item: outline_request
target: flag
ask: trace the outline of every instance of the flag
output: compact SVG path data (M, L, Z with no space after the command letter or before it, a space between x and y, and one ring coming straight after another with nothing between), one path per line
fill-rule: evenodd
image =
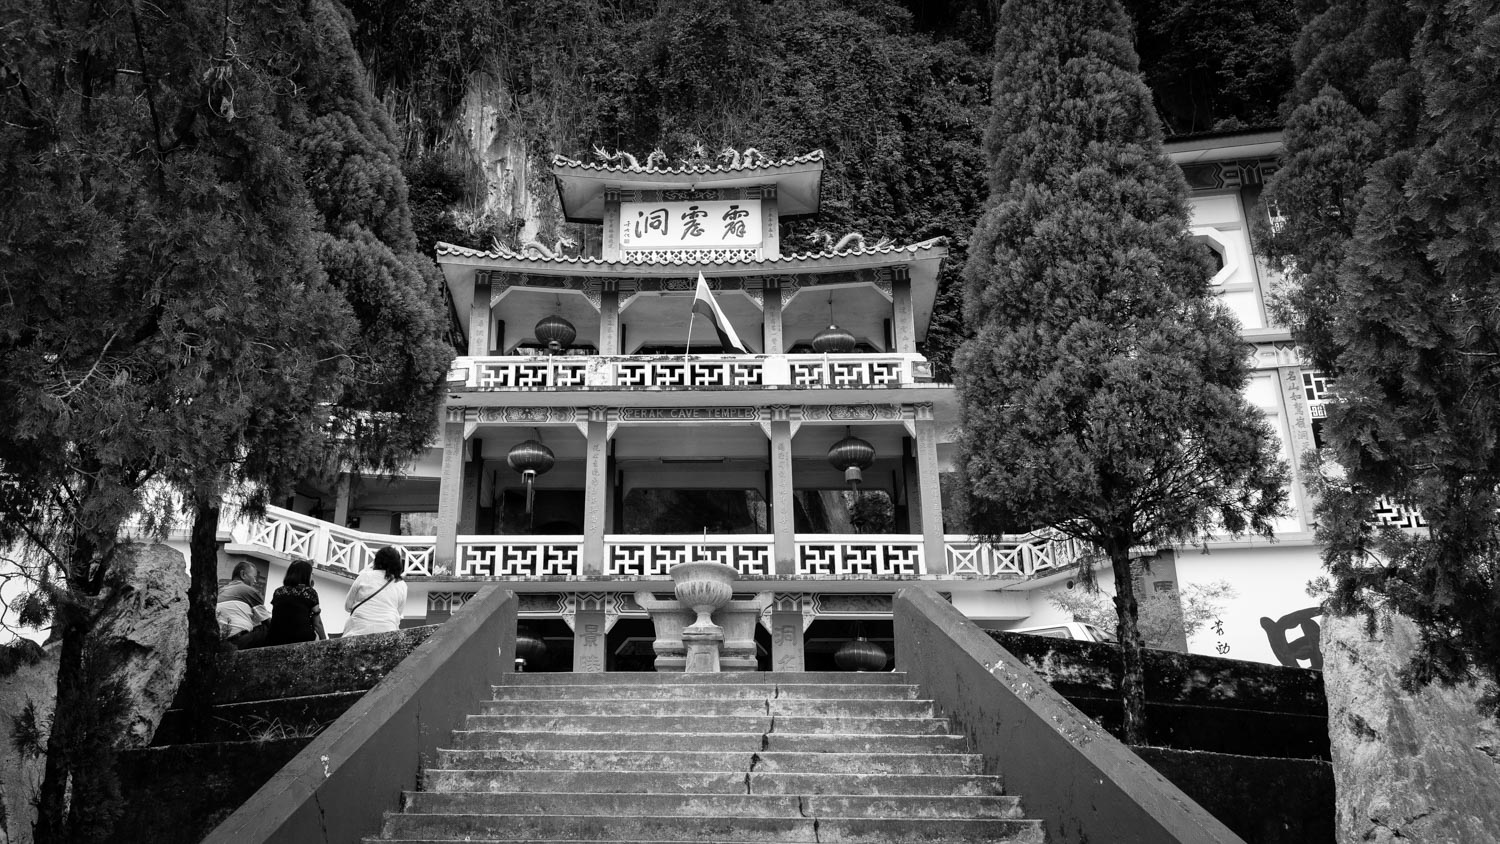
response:
M701 272L699 272L692 312L706 317L712 322L721 344L725 351L746 354L747 350L736 334L732 325L727 319L717 304Z

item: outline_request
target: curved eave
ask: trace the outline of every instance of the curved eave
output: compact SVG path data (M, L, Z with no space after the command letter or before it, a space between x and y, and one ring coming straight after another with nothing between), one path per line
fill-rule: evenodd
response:
M749 187L773 184L777 186L778 212L781 217L803 216L816 213L819 204L823 166L822 151L750 167L700 166L645 170L608 165L587 164L554 158L553 170L564 215L570 223L599 223L605 216L604 189L609 186L630 190L659 190Z
M917 340L924 340L935 302L938 270L948 253L941 237L909 245L778 256L754 261L727 261L708 263L678 263L636 262L573 257L547 259L526 257L490 250L477 250L441 242L436 245L436 254L462 325L466 325L472 304L475 274L481 271L562 277L568 279L567 286L581 290L588 279L609 278L695 278L699 272L711 279L724 277L810 275L905 266L910 276Z

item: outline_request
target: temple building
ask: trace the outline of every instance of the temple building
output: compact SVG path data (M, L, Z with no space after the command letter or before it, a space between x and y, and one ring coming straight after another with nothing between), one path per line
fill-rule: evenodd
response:
M949 508L958 398L919 351L932 315L945 248L940 239L901 245L855 234L799 252L780 244L781 221L818 214L824 155L816 152L784 159L737 155L723 164L585 163L556 156L552 169L564 217L591 232L587 257L535 244L519 251L438 245L437 254L466 347L450 372L438 443L396 481L346 474L322 487L309 486L263 521L226 524L227 558L252 557L277 570L294 556L314 559L331 632L349 582L386 543L405 549L410 584L406 618L412 625L444 619L485 581L499 579L522 596L521 624L547 647L541 670L653 670L653 628L636 592L671 593L669 569L684 561L720 561L737 569L736 598L761 602L753 650L761 670L829 670L852 639L889 640L891 594L914 581L927 584L985 627L1010 628L1066 621L1044 595L1068 585L1081 546L1044 535L1017 536L992 546L972 540ZM1193 189L1193 235L1217 256L1216 288L1240 319L1257 364L1248 395L1283 439L1285 460L1313 446L1323 386L1299 361L1288 332L1272 323L1266 303L1276 278L1252 253L1249 232L1280 141L1277 133L1230 133L1168 144ZM1304 490L1294 481L1291 513L1278 528L1279 540L1223 540L1201 549L1163 549L1146 580L1158 591L1229 579L1240 595L1212 631L1188 643L1196 651L1282 662L1309 603L1302 586L1319 572Z

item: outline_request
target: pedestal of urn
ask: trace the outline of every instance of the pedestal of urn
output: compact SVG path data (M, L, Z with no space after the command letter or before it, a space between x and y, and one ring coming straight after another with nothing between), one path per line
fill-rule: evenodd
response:
M675 583L674 592L679 602L696 614L696 621L682 629L681 638L686 650L685 673L717 673L721 670L720 656L724 640L724 629L712 621L711 614L731 601L732 585L737 573L733 567L715 562L690 562L676 565L669 572Z

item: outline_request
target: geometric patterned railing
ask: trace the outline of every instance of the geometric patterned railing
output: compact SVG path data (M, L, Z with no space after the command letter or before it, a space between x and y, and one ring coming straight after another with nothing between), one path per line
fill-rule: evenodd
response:
M267 508L265 519L252 522L242 521L230 527L237 542L261 546L288 558L306 558L318 564L357 573L367 568L380 547L395 545L403 551L406 575L431 575L436 539L430 536L398 536L362 532L272 506Z
M855 536L831 536L797 541L797 574L809 576L845 576L849 575L894 576L909 576L925 574L922 557L923 545L922 536L884 536L859 535Z
M552 576L576 576L582 573L582 539L576 536L487 536L483 537L461 537L458 543L454 575L461 577L489 577L512 578Z
M555 356L462 357L454 361L453 370L463 373L464 388L477 391L589 388L632 388L687 389L707 387L765 387L788 386L802 388L889 387L915 383L914 370L922 356L912 354L782 355L709 355L678 356Z
M264 519L252 522L243 520L228 526L237 543L260 546L283 557L311 559L315 564L357 573L368 567L377 549L391 544L403 549L407 575L501 578L577 577L583 574L583 536L459 536L454 571L434 570L435 537L364 533L276 507L269 507ZM774 535L709 535L705 537L689 535L606 535L603 575L622 578L664 578L679 562L702 561L725 563L747 577L774 575ZM796 575L812 577L927 575L921 535L859 535L802 535L795 540ZM1029 535L1006 538L992 546L965 536L945 536L947 571L956 576L1023 578L1071 566L1085 549L1081 542Z
M715 562L731 566L741 574L762 576L772 574L774 537L770 535L735 535L731 538L712 536L706 538L675 536L616 536L606 537L606 561L604 572L608 576L629 577L667 577L672 566L688 562Z
M945 540L949 573L958 575L1031 577L1035 575L1063 569L1075 564L1082 555L1089 552L1089 545L1078 540L1038 533L1003 537L994 544L982 542L971 537L949 536Z

